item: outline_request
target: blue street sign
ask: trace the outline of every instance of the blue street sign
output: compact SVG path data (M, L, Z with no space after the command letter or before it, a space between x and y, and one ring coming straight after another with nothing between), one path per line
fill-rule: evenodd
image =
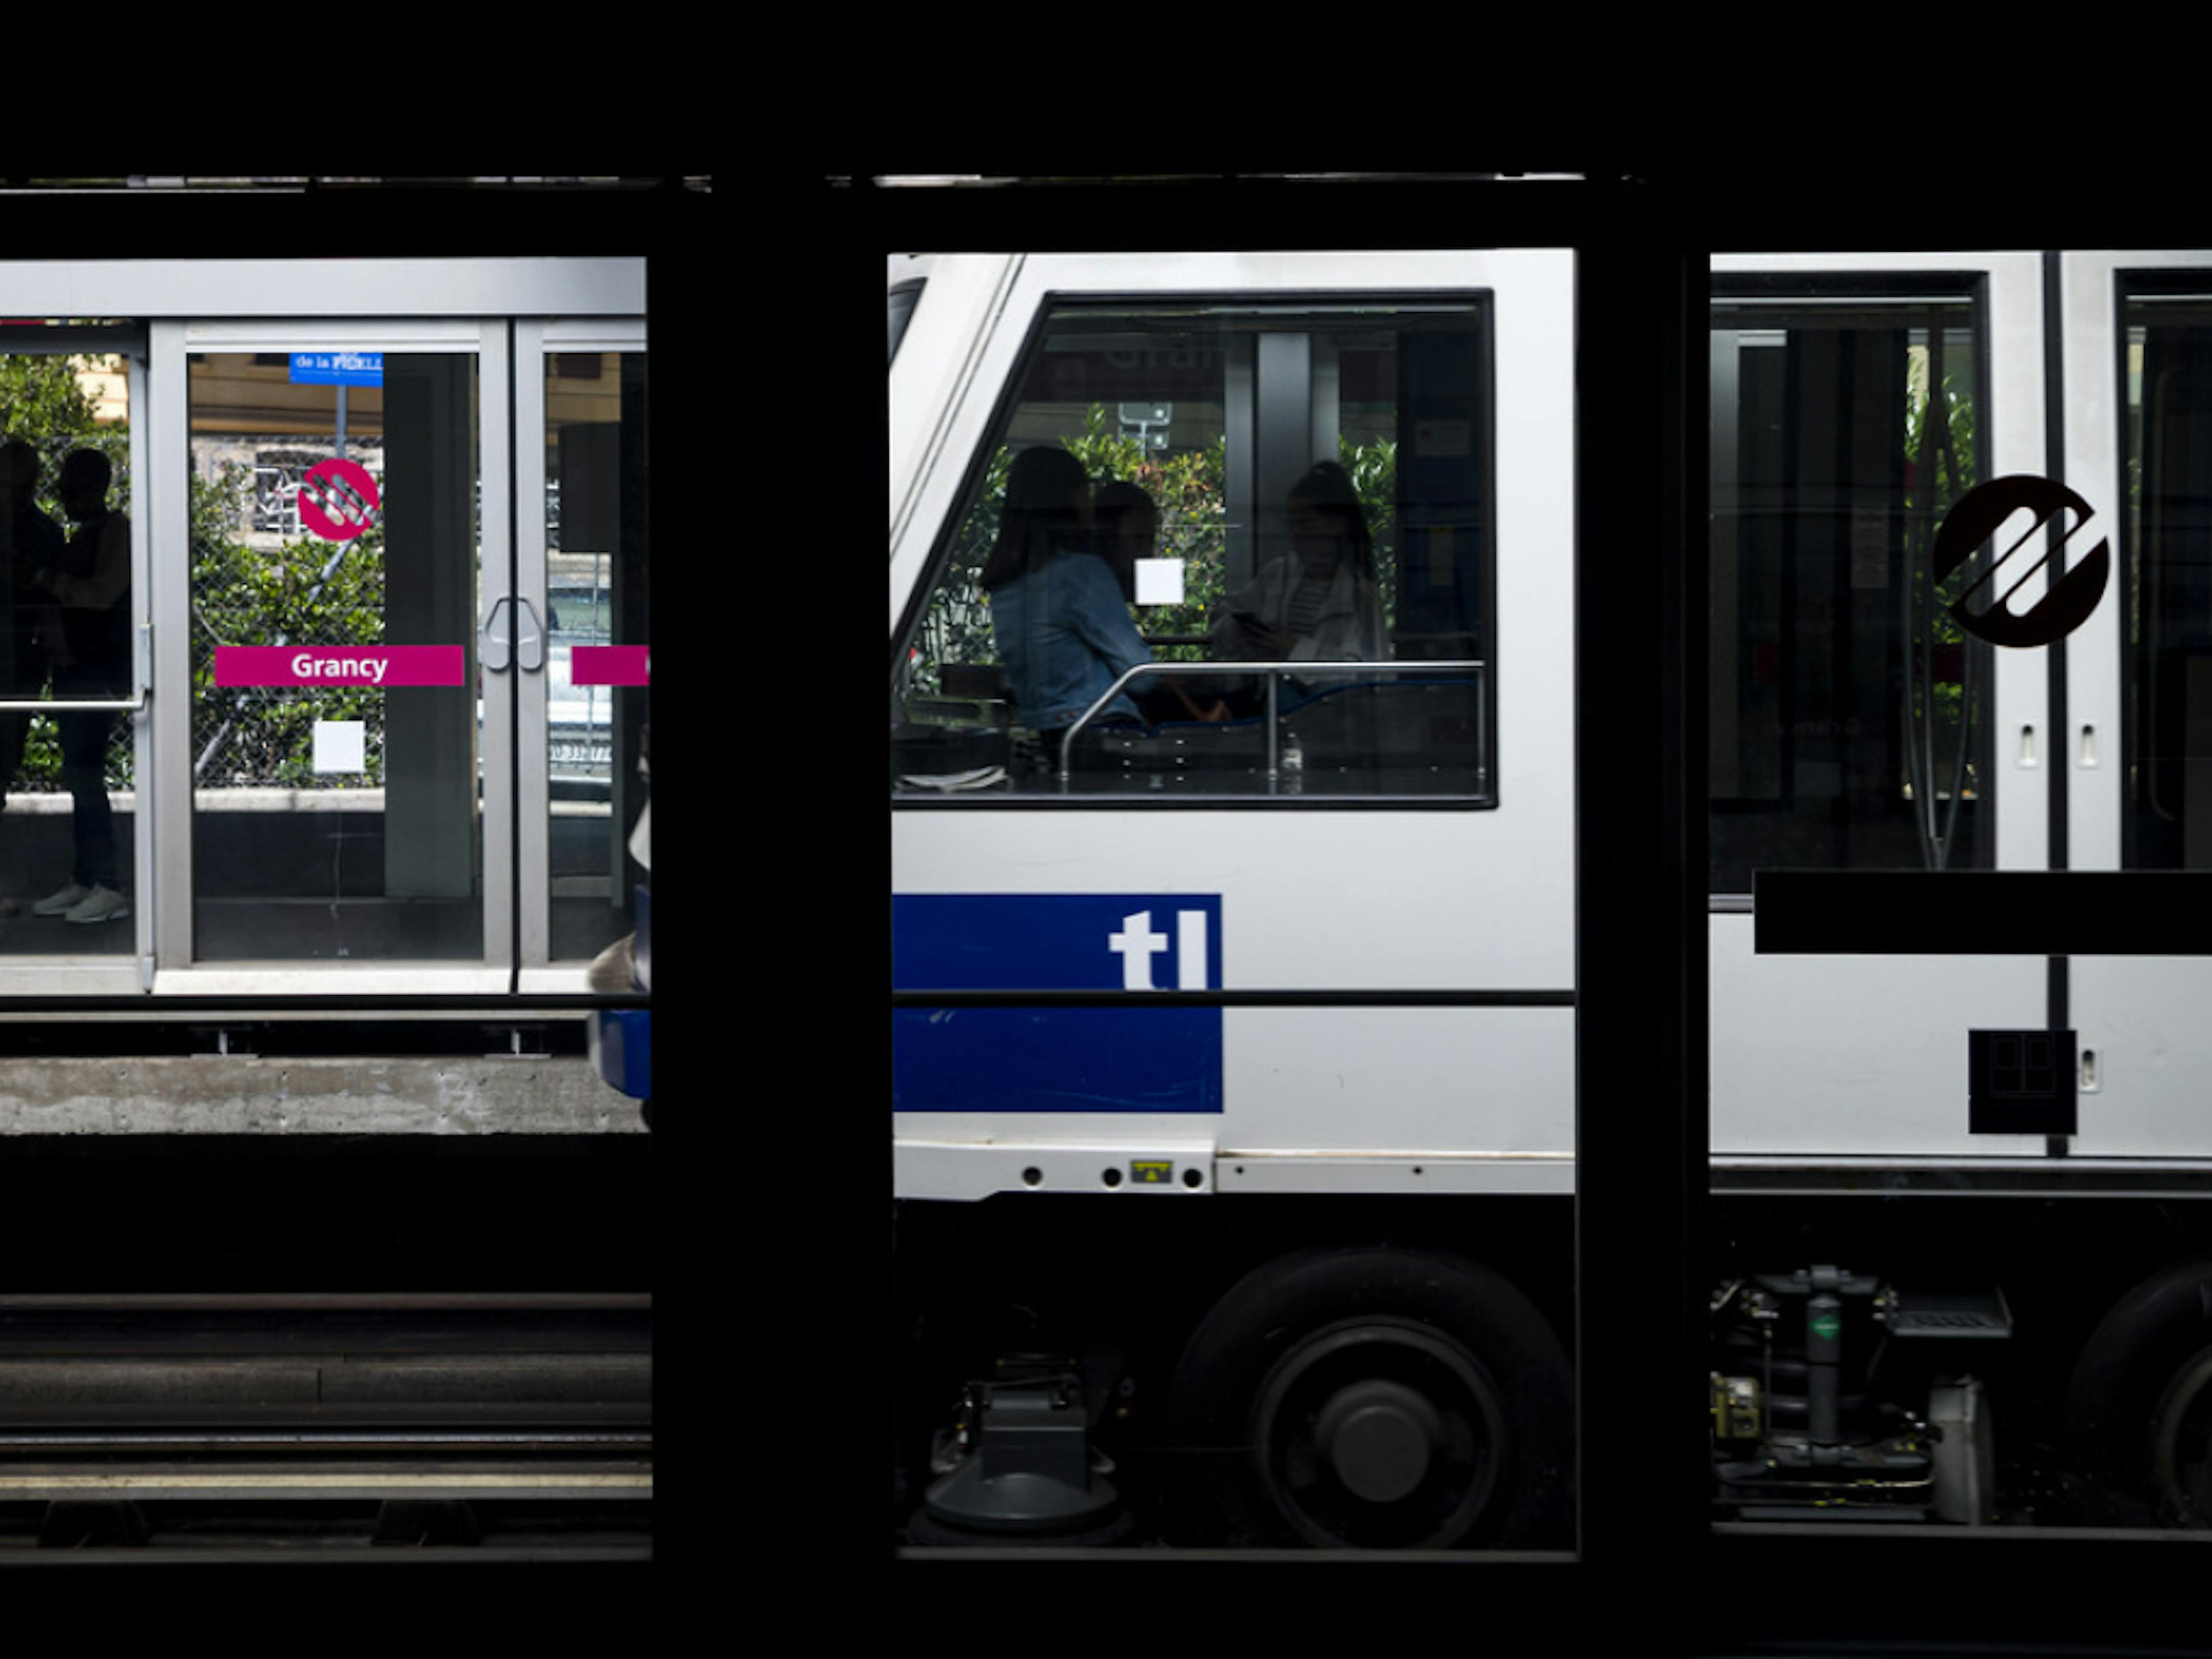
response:
M290 383L356 386L380 386L383 380L383 356L382 352L339 351L304 351L289 354L289 380Z

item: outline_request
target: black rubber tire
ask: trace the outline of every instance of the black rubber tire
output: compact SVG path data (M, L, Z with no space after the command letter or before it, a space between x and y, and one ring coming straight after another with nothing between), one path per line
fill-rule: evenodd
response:
M1200 1500L1224 1522L1230 1542L1358 1548L1571 1547L1572 1370L1559 1340L1534 1304L1498 1273L1458 1256L1387 1248L1302 1251L1267 1263L1230 1288L1193 1332L1175 1375L1172 1411L1176 1443ZM1361 1420L1384 1424L1379 1453L1342 1425Z
M937 1519L918 1508L908 1521L906 1542L916 1547L998 1549L1060 1549L1113 1547L1127 1541L1133 1530L1133 1516L1125 1510L1094 1527L1054 1533L994 1534L967 1529Z
M2197 1516L2154 1468L2154 1451L2164 1417L2186 1405L2172 1393L2212 1342L2212 1259L2191 1258L2174 1264L2136 1286L2112 1307L2088 1340L2069 1382L2066 1413L2068 1446L2077 1472L2087 1483L2081 1518L2095 1524L2197 1526L2212 1523L2212 1516Z

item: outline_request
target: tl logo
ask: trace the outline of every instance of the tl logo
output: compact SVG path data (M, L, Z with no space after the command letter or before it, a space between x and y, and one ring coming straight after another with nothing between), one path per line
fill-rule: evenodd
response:
M1153 931L1152 910L1146 909L1122 917L1121 929L1109 933L1108 948L1122 959L1122 989L1136 991L1171 988L1154 983L1152 958L1170 950L1170 939L1167 933ZM1176 990L1207 989L1208 917L1205 909L1183 909L1175 912L1174 952Z

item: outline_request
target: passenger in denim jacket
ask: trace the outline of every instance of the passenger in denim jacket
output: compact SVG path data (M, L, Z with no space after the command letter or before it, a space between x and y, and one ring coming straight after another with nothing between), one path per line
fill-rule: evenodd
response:
M1078 458L1065 449L1041 445L1022 452L1012 462L996 542L980 578L990 601L994 634L1023 721L1041 733L1054 734L1074 722L1126 670L1152 660L1151 651L1138 632L1113 571L1091 550L1088 482ZM1109 704L1109 714L1137 720L1139 712L1126 692Z

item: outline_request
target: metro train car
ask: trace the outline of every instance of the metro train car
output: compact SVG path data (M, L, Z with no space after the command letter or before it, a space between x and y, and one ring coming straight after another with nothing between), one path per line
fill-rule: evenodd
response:
M1395 252L945 254L890 261L890 558L893 1144L901 1383L893 1523L908 1547L1148 1541L1355 1548L1570 1547L1574 1535L1577 1115L1623 1109L1579 1092L1577 856L1577 258L1564 247ZM1995 876L2191 872L2212 866L2212 253L2036 252L1717 257L1703 325L1707 408L1705 681L1710 1076L1711 1515L1729 1528L1821 1518L1972 1527L2212 1525L2212 1133L2209 969L2175 928L2147 948L2026 928L1928 937ZM1865 945L1785 938L1793 895L1844 892L1931 916ZM1835 890L1791 877L1916 881Z

